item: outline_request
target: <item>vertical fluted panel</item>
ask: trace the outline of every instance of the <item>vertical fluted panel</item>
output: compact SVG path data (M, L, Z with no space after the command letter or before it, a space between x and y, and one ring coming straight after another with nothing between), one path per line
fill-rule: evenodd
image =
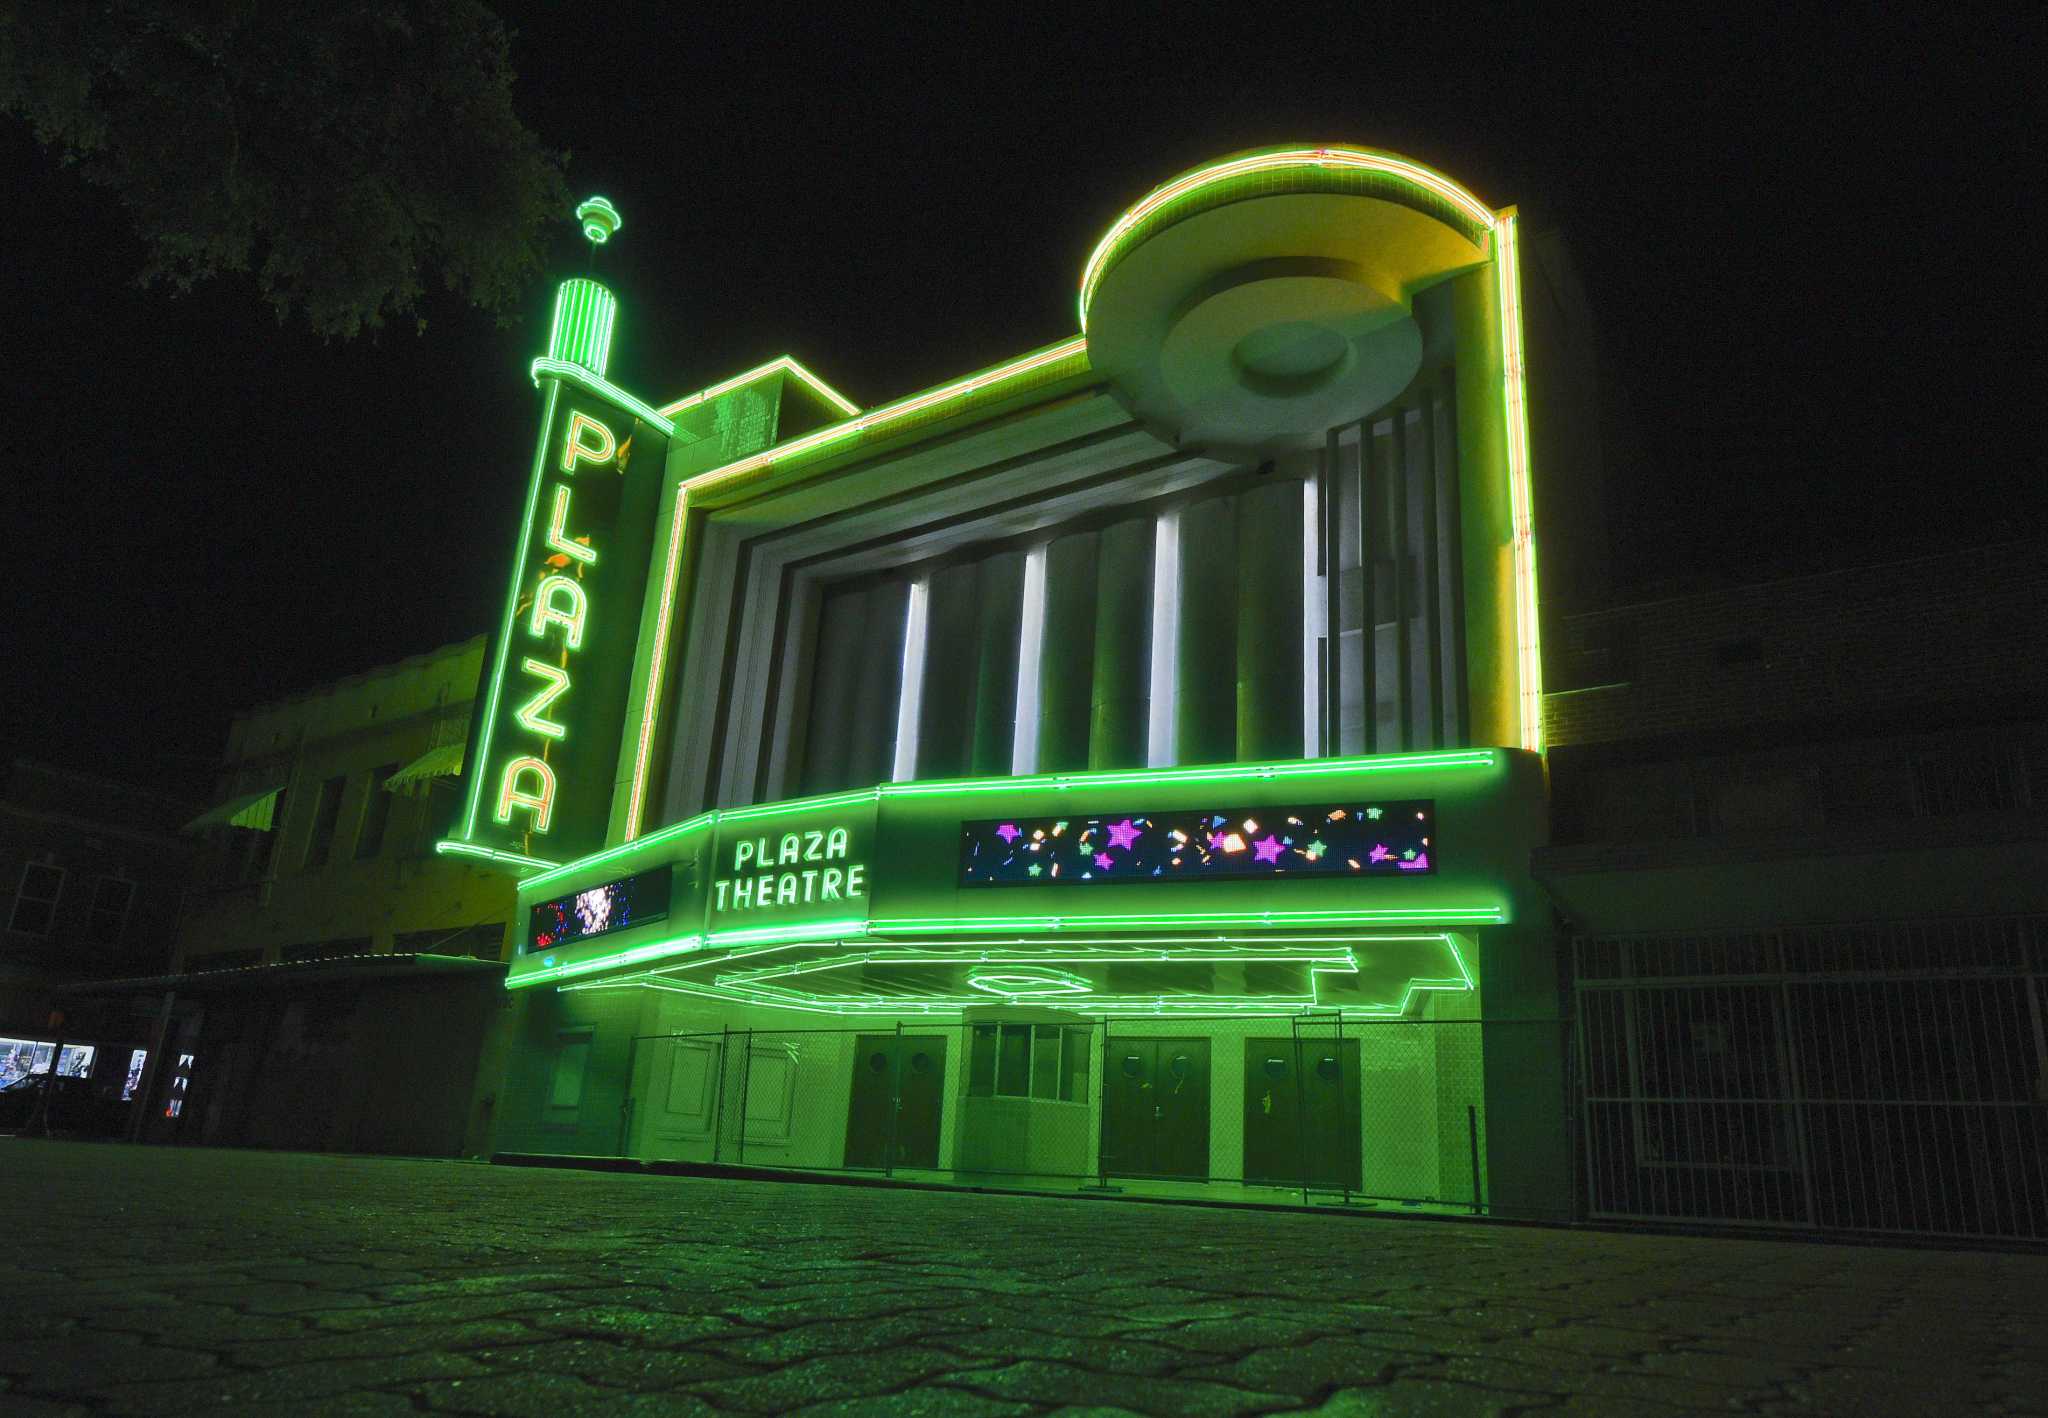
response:
M1155 523L1149 516L1113 525L1099 533L1093 614L1092 674L1087 764L1092 770L1145 766L1150 695L1151 633ZM1054 583L1048 569L1049 597Z
M1012 769L1024 561L1023 552L1006 552L985 558L976 566L976 675L971 711L973 728L968 768L975 775L1008 774Z
M877 584L866 593L866 614L853 702L844 710L847 735L845 787L863 787L888 780L891 775L909 587L908 582L896 581ZM821 707L830 713L831 704L813 699L814 713Z
M1236 500L1235 758L1244 762L1303 756L1303 490L1300 481L1273 479L1240 495Z
M1235 758L1237 734L1236 672L1238 620L1238 553L1234 498L1214 498L1190 505L1180 513L1179 634L1175 716L1178 763L1228 762ZM1299 643L1298 619L1291 637Z
M819 609L799 789L803 793L831 791L846 785L848 738L845 722L839 708L855 693L859 675L859 659L867 612L866 596L860 591L826 592Z
M1077 771L1088 767L1097 594L1097 534L1081 533L1055 539L1046 549L1046 599L1040 675L1039 768L1045 772Z
M931 573L927 613L927 638L915 777L925 779L963 776L968 771L975 724L972 710L981 666L978 644L980 614L977 603L978 569L972 563L942 568Z

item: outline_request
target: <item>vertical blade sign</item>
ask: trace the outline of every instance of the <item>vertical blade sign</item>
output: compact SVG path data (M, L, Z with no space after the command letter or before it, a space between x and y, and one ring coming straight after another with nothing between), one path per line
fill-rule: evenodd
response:
M486 662L468 758L464 802L450 836L472 848L546 862L563 862L604 846L617 783L637 637L645 592L667 439L625 410L557 376L542 377L546 410L506 612Z

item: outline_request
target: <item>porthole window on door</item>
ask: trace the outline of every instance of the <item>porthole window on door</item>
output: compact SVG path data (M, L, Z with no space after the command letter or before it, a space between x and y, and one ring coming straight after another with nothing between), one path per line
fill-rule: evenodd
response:
M880 1072L885 1071L888 1066L888 1059L886 1054L880 1050L872 1053L868 1061L871 1071Z
M1264 1061L1264 1070L1268 1078L1277 1080L1283 1078L1287 1075L1287 1064L1284 1058L1276 1056L1267 1056Z
M931 1060L929 1055L923 1052L914 1053L911 1063L912 1071L920 1074L928 1072L931 1067Z
M1142 1076L1144 1069L1142 1057L1138 1055L1132 1054L1124 1057L1122 1064L1122 1072L1127 1077L1136 1078Z
M1172 1074L1176 1079L1185 1079L1191 1067L1191 1058L1185 1054L1177 1054L1172 1059L1169 1066Z
M1340 1066L1335 1056L1325 1055L1317 1061L1316 1070L1318 1076L1326 1081L1336 1081L1340 1073Z

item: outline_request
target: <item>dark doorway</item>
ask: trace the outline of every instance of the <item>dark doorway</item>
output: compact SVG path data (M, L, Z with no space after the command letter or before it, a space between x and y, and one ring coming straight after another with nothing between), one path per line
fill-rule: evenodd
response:
M1306 1034L1296 1037L1245 1040L1244 1176L1246 1181L1343 1190L1361 1189L1359 1040L1318 1038Z
M848 1168L937 1168L943 1103L945 1036L857 1035L844 1163Z
M1152 1039L1112 1038L1109 1043L1102 1144L1103 1171L1119 1175L1205 1179L1209 1173L1210 1053L1208 1040L1180 1038Z

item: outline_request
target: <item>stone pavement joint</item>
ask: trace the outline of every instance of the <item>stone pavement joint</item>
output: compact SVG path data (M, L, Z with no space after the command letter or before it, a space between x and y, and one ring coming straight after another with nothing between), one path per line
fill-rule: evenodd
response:
M0 1140L17 1229L0 1256L0 1412L10 1417L227 1411L255 1414L667 1414L1000 1415L1056 1411L1151 1415L1320 1414L2048 1414L2048 1256L1529 1229L1045 1198L478 1166L451 1162Z

